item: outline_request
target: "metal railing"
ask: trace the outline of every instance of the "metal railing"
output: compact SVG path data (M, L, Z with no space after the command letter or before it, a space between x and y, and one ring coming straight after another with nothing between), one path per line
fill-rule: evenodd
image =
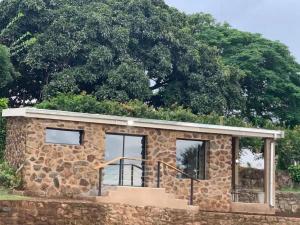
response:
M170 169L179 173L185 177L186 178L190 179L190 189L189 204L193 206L194 190L194 181L198 182L201 180L199 180L179 169L167 163L160 160L152 161L143 159L135 158L121 157L119 157L107 162L100 165L95 168L99 170L99 183L98 196L102 196L102 187L103 173L103 169L104 169L109 166L119 166L119 183L118 181L119 186L124 186L124 166L131 166L131 179L130 186L133 186L134 176L134 168L141 170L143 174L145 165L141 167L135 164L131 163L124 163L124 160L139 161L144 163L148 163L153 165L157 165L156 187L159 188L161 187L161 178L163 175L161 172L161 166L163 165ZM144 180L142 183L142 188L144 185ZM144 176L141 178L144 179ZM118 162L120 163L115 163Z

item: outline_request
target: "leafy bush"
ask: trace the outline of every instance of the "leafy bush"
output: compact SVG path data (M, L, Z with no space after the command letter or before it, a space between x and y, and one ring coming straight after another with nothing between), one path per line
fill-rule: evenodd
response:
M5 146L5 136L6 132L5 129L6 125L5 120L1 115L2 115L2 110L6 108L7 108L7 103L8 103L7 99L0 99L0 163L3 159Z
M285 138L283 139L278 140L278 145L276 151L279 157L278 158L278 168L282 170L287 170L289 166L293 164L296 161L300 162L300 147L299 149L300 143L300 126L297 126L292 129L286 129L285 132Z
M295 183L300 183L300 164L298 165L293 165L289 166L288 170L290 175L292 179Z
M215 114L204 115L194 114L188 109L175 105L169 108L155 108L152 106L148 106L147 104L137 100L132 100L126 103L121 103L114 101L105 100L103 101L99 101L94 97L90 95L70 95L61 94L56 97L52 98L35 106L38 108L68 111L79 112L104 114L122 116L138 117L143 118L167 120L175 121L190 122L202 123L211 124L219 124L233 126L239 126L248 127L252 126L245 121L238 117L233 117L235 116L225 118Z
M21 186L21 178L20 176L16 174L16 170L9 166L7 162L4 162L0 163L0 187L13 188L17 188Z

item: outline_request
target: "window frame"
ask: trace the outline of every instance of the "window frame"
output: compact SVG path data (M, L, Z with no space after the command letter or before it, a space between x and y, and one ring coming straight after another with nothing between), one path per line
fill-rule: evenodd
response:
M204 163L203 167L204 171L203 178L199 178L200 176L200 170L201 166L200 164L200 160L198 160L198 163L197 173L195 177L196 179L201 180L208 180L209 164L209 158L210 144L210 140L196 139L180 138L176 138L176 144L175 142L176 152L175 151L176 159L176 165L177 163L177 141L182 141L203 142L204 148L203 146L204 152ZM199 153L201 152L199 151L198 150L197 157L198 159L200 158ZM188 179L190 178L184 177L179 178L182 179Z
M46 144L51 144L64 145L79 146L83 145L84 141L84 130L82 129L70 129L60 128L50 127L46 127L45 130L45 139L44 139ZM74 144L59 142L51 142L47 141L47 130L65 131L74 132L78 132L79 134L79 144Z

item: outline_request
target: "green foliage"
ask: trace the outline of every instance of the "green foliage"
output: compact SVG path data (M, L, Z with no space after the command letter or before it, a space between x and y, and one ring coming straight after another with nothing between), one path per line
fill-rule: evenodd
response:
M15 77L16 73L12 64L10 60L10 56L8 48L0 44L0 88L2 88L12 81L13 77Z
M293 165L289 166L288 170L290 175L292 179L295 183L300 183L300 164L298 165Z
M16 174L16 170L9 166L6 162L2 162L1 164L0 162L0 187L12 188L16 188L20 187L21 183L21 178L20 176Z
M7 103L8 103L7 99L0 99L0 163L3 159L5 147L5 143L6 127L6 123L4 118L2 118L1 113L3 109L7 108Z
M218 48L225 64L236 67L244 75L240 82L243 92L246 97L246 101L245 108L242 109L242 115L248 118L254 123L260 123L266 119L275 121L279 121L283 124L292 126L300 123L300 66L295 60L285 45L277 41L273 41L265 39L261 35L244 32L232 28L227 24L217 24L210 15L200 14L195 14L189 17L189 24L198 41L202 41Z
M239 31L226 24L217 24L210 15L201 14L187 15L167 6L162 0L134 0L100 1L96 0L82 1L59 0L55 1L29 0L24 1L14 0L2 0L0 4L0 42L10 47L14 64L22 76L16 79L5 88L1 90L0 95L10 98L11 103L17 105L36 100L40 101L64 93L78 94L82 92L93 95L99 100L113 100L124 102L136 99L158 107L182 106L197 114L239 115L259 126L263 126L266 119L290 126L300 123L300 67L283 44L265 39L259 35Z
M277 153L279 157L278 160L278 168L283 170L287 170L290 165L293 165L294 162L300 162L300 126L297 126L292 129L286 129L285 132L285 138L278 141Z
M43 102L35 106L39 108L58 110L80 112L91 113L106 114L111 115L135 117L166 120L187 122L191 122L213 124L220 124L224 125L237 126L250 127L251 125L244 121L240 118L234 116L225 118L221 117L216 114L204 115L194 114L188 109L175 105L170 108L155 108L137 100L130 101L126 103L121 103L114 101L107 100L99 101L94 97L90 95L75 95L69 94L67 95L61 94L57 96Z
M167 6L162 0L140 0L130 1L126 0L108 1L89 0L84 2L64 0L54 1L29 0L23 1L11 1L5 0L0 3L0 24L8 27L3 39L7 46L11 46L14 51L13 59L22 76L2 91L4 96L11 97L10 101L15 105L24 104L30 100L39 100L46 99L61 93L72 93L77 94L83 91L89 94L96 96L98 100L115 100L123 102L136 99L152 104L156 107L163 106L169 107L175 104L190 108L195 113L211 114L209 113L226 114L240 108L243 103L243 99L239 84L240 74L238 70L223 63L217 49L196 41L187 24L187 15ZM19 43L19 39L26 45L26 49L21 46L15 50L14 43Z

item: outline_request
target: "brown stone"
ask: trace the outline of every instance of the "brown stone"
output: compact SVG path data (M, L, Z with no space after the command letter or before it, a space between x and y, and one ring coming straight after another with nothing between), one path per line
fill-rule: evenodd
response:
M49 173L52 169L48 167L44 167L41 169L47 173Z
M40 165L34 165L33 167L35 171L39 171L40 170L42 166Z
M59 181L57 177L56 176L53 180L54 186L57 188L59 188L60 184L59 185Z
M89 155L88 154L87 159L89 162L93 162L95 159L96 158L95 155Z
M88 186L89 184L89 182L88 181L84 179L80 179L80 183L78 183L82 186Z

